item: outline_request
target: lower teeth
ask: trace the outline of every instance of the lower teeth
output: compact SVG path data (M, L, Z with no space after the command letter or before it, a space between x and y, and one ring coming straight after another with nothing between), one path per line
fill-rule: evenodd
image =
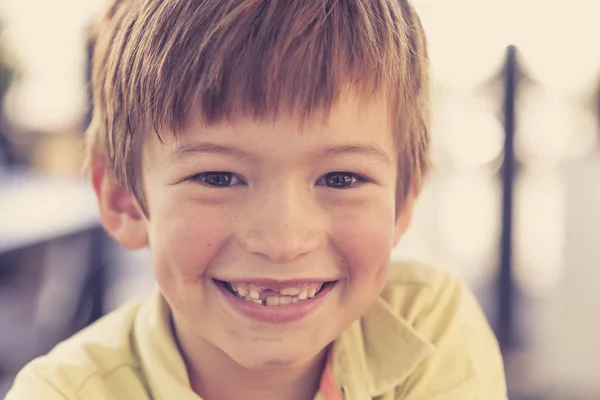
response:
M236 295L238 298L258 304L265 306L280 306L294 304L304 300L301 300L297 297L281 296L283 297L274 296L270 296L263 300L258 299L258 300L253 299L248 296L243 297Z

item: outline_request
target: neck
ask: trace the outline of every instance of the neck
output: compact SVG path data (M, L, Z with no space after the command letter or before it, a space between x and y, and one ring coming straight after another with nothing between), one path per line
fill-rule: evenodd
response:
M304 400L312 400L318 391L321 375L325 365L327 354L327 348L308 363L301 366L286 368L273 368L257 370L250 370L240 365L219 349L193 333L185 329L175 329L176 336L181 352L184 356L191 387L203 400L221 400L242 398L248 400L260 399L265 400L277 399Z

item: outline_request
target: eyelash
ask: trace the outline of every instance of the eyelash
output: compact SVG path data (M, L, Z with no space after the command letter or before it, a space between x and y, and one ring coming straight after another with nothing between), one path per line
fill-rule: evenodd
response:
M240 178L234 173L222 171L211 171L194 175L188 179L189 181L198 182L206 186L214 188L227 188L241 184L245 184L244 180ZM349 189L353 188L358 184L368 182L368 179L360 175L352 173L339 171L337 172L333 172L326 174L318 179L317 182L323 181L335 176L340 175L351 178L351 182L349 186L331 186L323 185L330 188L337 189ZM207 178L216 175L224 175L229 177L225 180L227 184L221 186L210 184L206 182ZM233 184L230 183L235 180L239 181L241 183Z

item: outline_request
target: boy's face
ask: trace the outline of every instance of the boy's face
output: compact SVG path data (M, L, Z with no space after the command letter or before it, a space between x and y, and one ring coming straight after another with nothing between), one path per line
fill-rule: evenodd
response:
M397 221L395 217L396 152L388 115L383 103L367 107L346 99L333 110L326 122L305 123L303 127L293 119L279 119L274 122L243 120L206 128L202 123L193 123L176 139L167 139L162 146L155 140L144 148L144 186L150 219L132 215L131 208L121 208L120 232L105 224L117 239L132 247L150 244L158 284L173 310L179 336L216 347L242 366L253 369L302 365L319 353L372 304L384 285L390 264L390 253L406 227L412 206L405 207Z

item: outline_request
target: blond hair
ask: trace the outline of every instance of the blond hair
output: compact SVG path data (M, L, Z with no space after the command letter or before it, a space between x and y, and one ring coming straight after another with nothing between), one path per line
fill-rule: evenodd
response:
M413 184L419 187L428 168L429 126L429 94L428 65L425 35L417 15L406 0L117 0L109 8L97 29L92 65L93 115L88 131L87 164L96 156L103 156L114 176L134 194L146 213L145 197L139 187L140 173L139 151L147 133L152 131L160 137L165 132L176 133L193 116L198 116L208 125L244 116L260 119L275 118L283 113L305 118L322 111L328 112L338 101L345 88L350 87L366 100L382 94L389 103L399 155L398 166L397 203L401 204Z

